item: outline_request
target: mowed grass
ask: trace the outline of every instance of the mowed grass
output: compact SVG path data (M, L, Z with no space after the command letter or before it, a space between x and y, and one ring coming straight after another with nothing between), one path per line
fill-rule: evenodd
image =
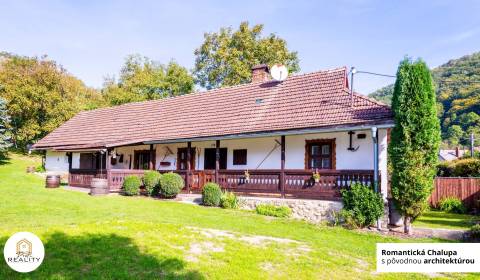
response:
M379 274L375 272L375 250L377 242L401 242L396 239L346 230L338 227L315 226L301 221L260 216L252 212L237 210L226 210L139 197L108 196L104 197L91 197L86 194L60 189L45 189L43 179L33 174L25 174L25 166L38 164L38 158L22 156L14 154L9 162L0 164L0 242L3 246L10 235L19 231L29 231L38 235L43 241L46 253L44 262L35 272L24 274L16 273L3 262L0 266L0 279L320 279L427 279L431 276L423 274ZM479 275L441 274L447 278L475 278ZM423 239L415 242L436 241Z
M467 230L476 223L480 222L480 216L471 215L465 214L461 214L447 213L442 211L434 210L430 210L426 212L412 224L417 227L428 228L441 228L446 229Z

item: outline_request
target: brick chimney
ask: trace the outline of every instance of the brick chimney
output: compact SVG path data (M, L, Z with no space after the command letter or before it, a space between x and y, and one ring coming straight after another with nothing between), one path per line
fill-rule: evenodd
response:
M270 80L270 77L268 65L264 64L260 64L253 67L252 68L252 77L251 81L252 83L261 82L265 82Z

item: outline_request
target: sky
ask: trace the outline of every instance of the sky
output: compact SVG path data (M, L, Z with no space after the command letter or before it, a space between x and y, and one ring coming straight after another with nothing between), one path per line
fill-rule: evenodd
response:
M274 33L288 42L288 48L299 53L301 73L354 65L359 70L394 75L399 62L405 56L424 59L431 68L448 61L480 50L480 1L403 1L347 0L325 1L149 1L6 1L0 0L0 50L27 56L38 56L45 55L61 64L72 74L84 81L89 86L100 88L106 76L117 75L127 55L137 53L166 64L172 59L191 70L194 65L194 50L200 46L205 32L216 32L222 27L237 27L243 20L253 24L265 24L265 34ZM358 73L355 77L355 91L367 94L383 86L393 82L393 78L384 78Z

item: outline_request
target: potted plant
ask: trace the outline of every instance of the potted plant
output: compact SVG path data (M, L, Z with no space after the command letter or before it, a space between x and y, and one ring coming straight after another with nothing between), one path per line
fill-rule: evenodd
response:
M312 179L313 179L315 183L319 183L320 181L320 177L321 177L318 171L319 170L315 170L312 175Z
M245 183L249 183L250 179L250 173L248 172L248 168L244 173L244 175Z

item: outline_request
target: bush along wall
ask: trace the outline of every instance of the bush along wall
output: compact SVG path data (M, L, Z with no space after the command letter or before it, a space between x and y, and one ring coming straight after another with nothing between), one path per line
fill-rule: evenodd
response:
M375 192L368 186L363 185L359 183L353 183L349 189L342 189L341 191L344 208L341 213L347 227L352 228L363 227L371 225L384 214L384 206L381 194Z

